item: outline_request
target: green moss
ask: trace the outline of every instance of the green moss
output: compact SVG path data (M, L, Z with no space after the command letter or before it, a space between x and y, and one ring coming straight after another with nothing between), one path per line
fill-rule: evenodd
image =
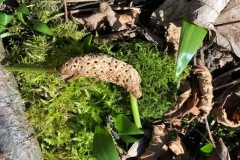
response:
M160 118L161 116L175 104L175 96L177 92L177 85L181 79L187 76L187 70L179 79L175 80L175 63L173 58L164 53L159 52L156 46L152 44L144 42L136 42L126 43L127 42L115 45L109 45L105 44L99 47L100 50L111 55L123 60L134 66L138 71L142 79L142 83L141 84L143 92L143 96L139 100L139 107L141 118L147 120ZM116 52L112 51L117 48Z
M103 124L105 115L110 114L114 116L119 113L130 115L131 110L130 108L129 95L126 90L118 86L103 82L95 79L79 78L69 82L65 82L59 79L57 74L41 73L33 73L15 73L23 97L26 105L26 110L28 114L30 123L34 126L40 143L44 158L53 160L56 159L94 159L92 156L92 142L94 127L99 124ZM80 31L77 25L70 21L66 22L59 21L54 17L54 13L60 9L55 7L51 12L49 3L41 3L30 1L35 4L30 9L33 14L27 19L35 21L37 18L48 23L54 33L53 37L33 32L27 28L22 27L17 21L13 21L16 26L12 25L9 29L12 33L16 33L16 36L8 40L9 44L6 54L6 60L10 65L14 65L51 66L58 66L72 56L81 55L83 51L80 46L86 33ZM133 42L131 43L123 43L115 45L105 44L96 49L127 62L136 68L139 72L142 78L142 83L143 97L139 99L140 114L142 119L149 121L161 117L164 112L173 106L175 101L174 96L177 91L177 84L179 80L174 80L174 72L175 64L172 58L158 51L157 47L149 43L141 42Z

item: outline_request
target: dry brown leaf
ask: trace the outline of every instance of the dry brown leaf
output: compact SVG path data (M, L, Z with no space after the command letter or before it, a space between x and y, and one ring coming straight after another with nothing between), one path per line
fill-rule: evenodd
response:
M230 94L223 97L221 98L225 100L224 101L216 102L212 111L211 112L212 115L216 118L217 122L227 127L234 128L239 128L240 126L240 108L239 110L240 99L239 95L238 95L233 92L234 93L230 93Z
M153 128L152 137L148 147L145 151L141 156L139 159L142 160L153 160L157 159L161 156L166 156L170 153L168 153L169 149L167 145L167 144L172 137L170 131L166 128L164 124L160 125L154 125Z
M174 57L177 58L178 49L180 37L181 27L178 27L172 23L169 23L168 27L167 25L166 37L167 44L168 43L170 44L169 48L174 48L172 49L173 51Z
M227 48L227 49L233 51L239 58L240 56L240 25L239 21L240 21L239 15L240 11L240 0L236 0L232 1L228 0L199 0L193 2L191 8L192 13L191 17L194 23L198 25L214 31L215 33L216 31L216 37L215 42L220 46Z
M128 13L122 14L118 14L114 11L112 10L111 6L109 6L107 2L101 2L100 5L99 9L94 12L93 14L88 17L84 18L78 18L72 17L73 20L77 23L86 27L89 31L98 30L103 26L104 26L104 22L107 21L108 25L112 28L113 31L120 31L128 29L128 27L136 24L137 23L138 23L140 11L139 9L134 9L130 11L125 11Z
M207 68L205 67L201 61L198 61L198 64L197 64L195 69L193 69L193 73L198 75L199 87L201 94L201 98L200 103L198 107L202 113L201 118L202 120L207 117L212 108L213 89L212 82L212 78L211 74Z
M216 147L207 159L208 160L231 160L230 155L227 148L224 143L222 139L220 138L218 142L218 145Z
M170 141L169 146L169 147L176 156L183 155L186 153L186 149L184 145L179 136L178 135L175 139Z
M176 26L180 26L183 17L187 14L189 10L190 2L187 1L189 0L165 0L163 4L156 10L152 13L150 21L151 21L151 24L156 25L158 25L167 26L170 22L175 24Z

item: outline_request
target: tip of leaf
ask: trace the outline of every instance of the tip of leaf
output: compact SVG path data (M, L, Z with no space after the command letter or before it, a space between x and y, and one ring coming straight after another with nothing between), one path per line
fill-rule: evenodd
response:
M53 33L48 26L44 23L40 21L38 21L34 24L33 29L34 30L40 32L44 34L52 36L53 34Z

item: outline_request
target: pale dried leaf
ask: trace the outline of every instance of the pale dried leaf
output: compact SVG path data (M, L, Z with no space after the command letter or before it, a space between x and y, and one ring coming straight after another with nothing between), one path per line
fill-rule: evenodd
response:
M170 46L174 48L172 49L173 51L174 56L177 57L178 50L180 37L181 29L181 27L178 27L172 23L169 23L168 27L167 25L166 37L166 41L170 44L171 44Z
M240 111L239 107L240 99L239 95L235 94L235 92L233 93L231 93L222 97L222 99L224 99L225 100L221 102L221 101L216 102L216 103L211 113L216 119L218 123L230 128L239 128L240 126ZM232 91L236 90L236 94L239 88L237 88Z
M163 4L156 10L152 13L150 21L152 25L159 25L166 26L171 22L175 24L176 26L180 26L183 17L187 14L189 10L190 2L187 1L189 0L165 0Z
M218 40L217 42L221 44L221 46L225 47L231 50L239 57L240 57L240 19L239 15L240 11L240 0L239 0L230 1L230 4L228 5L233 7L228 7L222 11L221 15L217 18L214 24L215 24L217 32L217 36L218 38L219 34L223 35L222 39L216 39ZM222 41L224 42L219 42ZM227 40L227 44L226 42ZM229 45L230 43L230 47Z
M213 23L214 23L217 18L220 14L221 11L226 7L230 0L194 0L190 7L191 19L193 22L194 23L205 28L210 29L214 29Z
M201 61L198 61L198 63L196 67L192 72L198 75L199 87L201 94L201 98L200 103L198 107L201 111L202 112L201 119L202 119L206 118L210 111L211 111L212 107L213 90L212 81L212 77L210 71L205 67Z
M170 141L169 146L169 147L176 156L182 155L186 154L184 147L185 149L185 147L179 136L177 136L176 139Z
M154 160L159 158L157 157L163 156L169 154L168 152L169 148L168 148L167 144L172 137L171 136L170 131L166 128L164 124L160 125L154 125L153 127L153 131L151 140L148 147L145 151L141 156L139 159L142 160Z
M227 148L224 143L222 139L220 138L217 146L216 147L207 159L208 160L231 160L230 155Z

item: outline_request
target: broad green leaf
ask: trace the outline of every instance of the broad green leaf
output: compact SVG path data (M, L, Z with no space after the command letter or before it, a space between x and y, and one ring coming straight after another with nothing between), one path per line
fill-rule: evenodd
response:
M26 5L27 4L22 4L17 8L16 12L19 13L20 13L28 15L30 13Z
M4 30L6 26L0 24L0 33Z
M203 155L206 156L210 155L210 154L213 150L213 146L212 145L208 143L209 144L207 144L202 147L201 148L200 150Z
M127 143L133 143L139 140L131 136L121 134L119 135L122 140Z
M96 126L94 134L93 143L93 152L95 157L99 160L119 160L119 156L117 151L113 140L111 136L104 128L100 126Z
M38 21L34 24L33 29L37 31L45 34L50 35L51 35L52 37L53 33L48 26L44 23L40 21Z
M187 66L189 62L200 47L203 41L203 40L207 33L207 30L201 27L196 25L191 22L185 17L183 20L183 22L181 32L179 47L178 52L178 56L176 70L176 77L180 77L179 76Z
M6 26L12 19L14 16L12 15L8 15L4 13L0 12L0 25Z
M130 135L143 134L143 131L138 128L137 127L134 123L133 123L125 116L121 114L120 114L116 116L115 121L115 126L118 131L119 134Z
M17 19L22 23L25 25L27 25L27 24L24 19L23 16L23 14L21 13L17 13Z

